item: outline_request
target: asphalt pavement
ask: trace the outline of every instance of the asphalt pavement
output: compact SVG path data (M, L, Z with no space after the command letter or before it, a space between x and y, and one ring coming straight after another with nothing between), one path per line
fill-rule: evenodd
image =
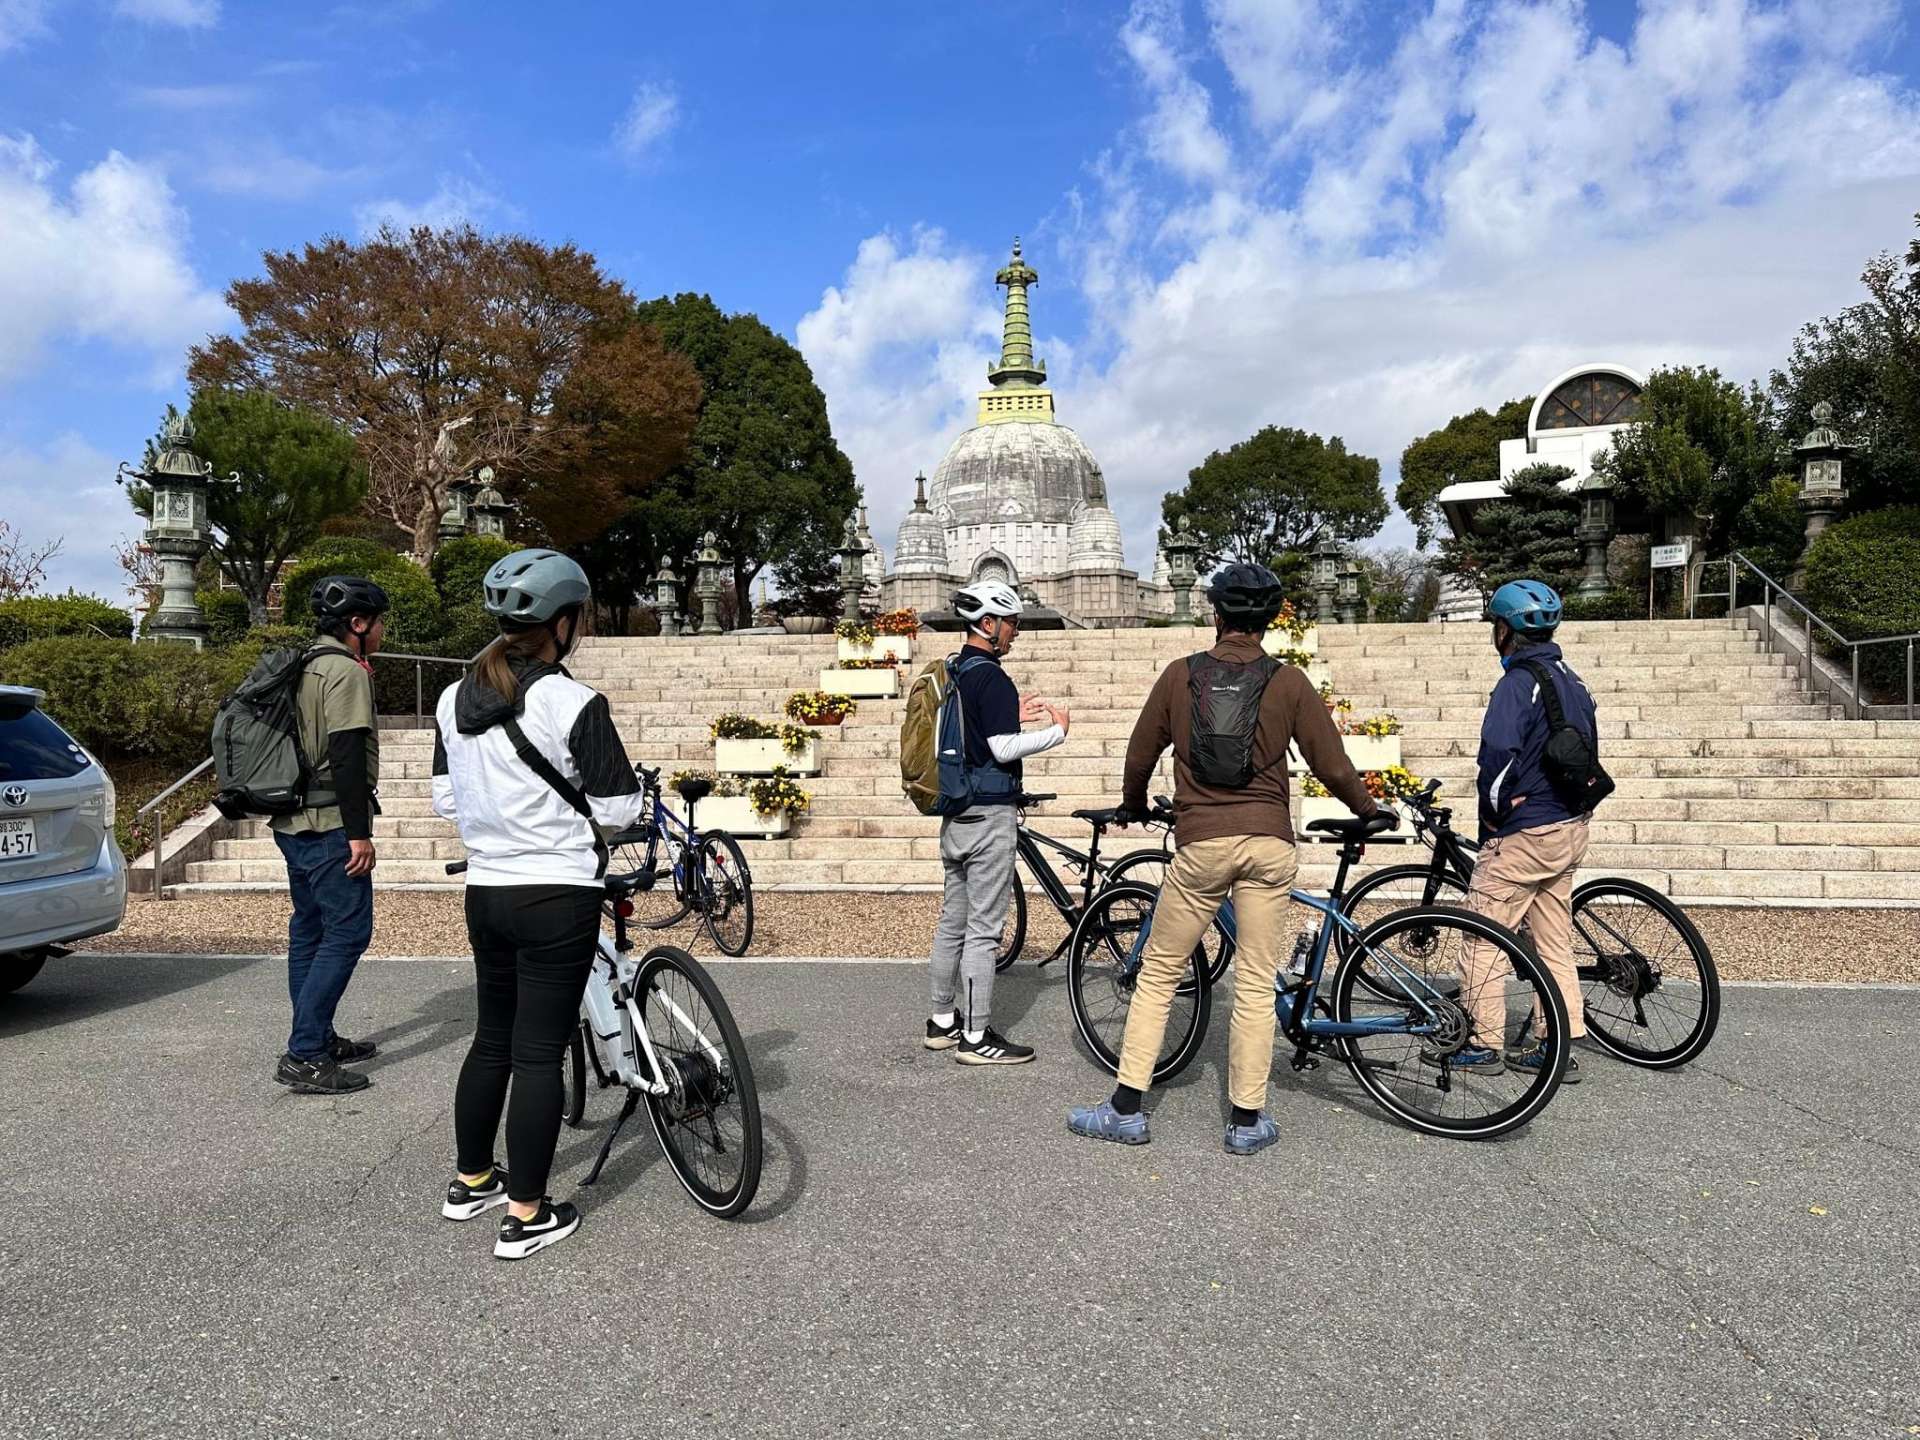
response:
M1063 1115L1110 1083L1074 1046L1061 976L1024 967L1003 981L996 1021L1042 1052L1032 1067L969 1071L919 1045L925 976L910 966L730 963L717 972L751 1045L770 1152L758 1202L739 1223L708 1218L678 1189L642 1119L629 1124L574 1240L520 1265L490 1259L491 1225L438 1218L451 1155L450 1099L473 1008L467 971L452 962L366 961L340 1013L341 1031L380 1042L372 1089L340 1100L294 1096L269 1080L285 1029L284 970L272 960L90 956L59 961L0 1008L0 1150L14 1179L0 1238L0 1436L644 1436L1901 1436L1920 1434L1920 1141L1915 1138L1920 991L1734 988L1714 1047L1687 1071L1652 1075L1588 1057L1588 1078L1518 1137L1479 1145L1419 1138L1378 1113L1343 1072L1276 1070L1272 1105L1284 1142L1250 1161L1222 1154L1224 1025L1216 1022L1203 1063L1152 1098L1154 1144L1135 1150L1070 1138ZM553 1189L571 1196L618 1104L596 1093L583 1131L563 1133Z

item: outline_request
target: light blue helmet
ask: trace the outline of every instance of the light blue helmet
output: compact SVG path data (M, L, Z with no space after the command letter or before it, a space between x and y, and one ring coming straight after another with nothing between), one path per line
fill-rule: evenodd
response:
M510 625L542 625L569 607L583 605L590 597L590 585L585 571L572 559L552 549L534 548L513 552L496 563L487 573L483 582L485 611Z
M1536 580L1517 580L1501 586L1492 596L1488 609L1489 619L1506 622L1518 635L1533 635L1551 632L1560 624L1563 611L1562 601L1552 588Z

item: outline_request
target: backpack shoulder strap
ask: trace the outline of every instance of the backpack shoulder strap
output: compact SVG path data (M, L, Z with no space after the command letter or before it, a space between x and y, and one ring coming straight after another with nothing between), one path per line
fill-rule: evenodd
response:
M587 820L598 862L596 878L604 875L609 858L607 848L594 821L591 806L583 792L564 777L533 744L521 726L517 716L510 716L500 725L513 745L518 757L577 813Z
M1550 732L1568 728L1568 721L1549 668L1540 661L1531 659L1519 659L1515 663L1533 675L1539 687L1548 718Z

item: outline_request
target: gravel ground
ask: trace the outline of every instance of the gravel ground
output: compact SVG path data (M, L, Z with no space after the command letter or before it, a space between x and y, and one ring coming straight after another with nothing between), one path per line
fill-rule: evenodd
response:
M1920 911L1909 909L1788 909L1698 907L1690 912L1711 947L1725 979L1920 983ZM891 957L924 953L937 916L939 896L834 892L756 895L755 956ZM90 950L222 954L278 953L284 950L287 901L280 893L260 891L184 894L159 906L136 898L120 931L85 944ZM460 895L445 892L382 891L376 901L375 955L459 955L467 949ZM1062 937L1063 929L1051 908L1036 900L1030 908L1027 960L1038 960ZM666 933L688 944L692 928L683 924ZM703 939L692 947L704 954L713 948Z

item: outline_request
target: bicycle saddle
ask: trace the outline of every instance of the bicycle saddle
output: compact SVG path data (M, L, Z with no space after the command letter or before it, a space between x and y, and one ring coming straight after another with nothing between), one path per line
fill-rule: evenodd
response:
M713 789L713 781L704 778L690 777L679 780L674 787L683 800L692 805L709 796Z
M1072 812L1072 817L1088 823L1097 829L1103 829L1115 823L1118 808L1107 808L1105 809L1077 809Z
M1383 809L1365 818L1334 819L1330 818L1313 821L1306 827L1310 831L1323 833L1346 840L1362 840L1399 828L1399 816L1395 812Z

